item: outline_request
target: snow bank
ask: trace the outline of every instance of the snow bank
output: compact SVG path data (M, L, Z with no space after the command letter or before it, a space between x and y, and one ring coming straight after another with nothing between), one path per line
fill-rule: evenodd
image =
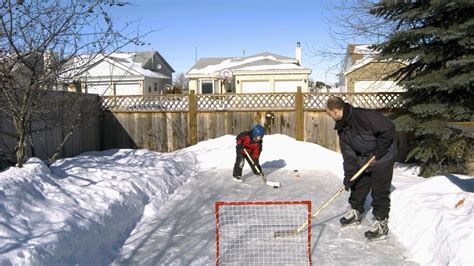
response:
M161 154L145 150L112 150L103 152L89 153L78 157L60 160L49 169L39 159L31 158L22 169L11 168L0 174L0 239L8 239L0 241L0 265L55 265L65 263L72 264L101 265L110 263L115 256L115 252L122 244L141 217L146 204L160 205L195 172L187 165L195 163L191 156L173 158L172 154Z
M473 177L458 175L436 176L425 179L414 175L410 175L409 167L405 169L395 169L395 177L393 182L394 190L391 195L390 229L408 249L412 255L414 261L427 265L460 265L473 262L473 245L474 235L473 227L473 208L474 204L472 192L474 192L474 181Z

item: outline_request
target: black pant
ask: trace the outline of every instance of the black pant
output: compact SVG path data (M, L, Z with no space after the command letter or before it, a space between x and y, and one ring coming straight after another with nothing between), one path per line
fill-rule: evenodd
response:
M253 166L253 163L249 161L249 160L246 155L245 157L245 161L241 149L236 149L236 158L233 170L233 175L234 177L239 176L239 177L242 176L242 173L245 162L246 159L247 161L251 167L252 170L255 175L258 175L257 169ZM261 168L260 171L261 173Z
M385 167L381 167L370 172L365 172L360 176L355 185L351 187L351 194L349 198L349 202L352 208L357 210L362 213L364 212L364 205L367 195L371 190L373 212L372 210L373 215L381 219L389 218L390 204L390 192L394 163L392 162Z

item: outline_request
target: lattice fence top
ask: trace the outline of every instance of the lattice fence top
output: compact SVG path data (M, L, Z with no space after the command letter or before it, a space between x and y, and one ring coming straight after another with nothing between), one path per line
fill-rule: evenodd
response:
M304 109L308 110L313 109L325 109L327 100L331 97L338 96L336 97L341 97L344 101L349 103L355 107L358 107L370 109L398 109L403 107L403 102L401 101L401 97L402 93L316 93L312 94L304 94Z
M295 110L297 93L260 93L256 94L215 94L183 95L133 96L106 96L102 97L104 110L132 112L143 111L156 111L160 112L175 111L189 111L189 97L196 97L197 111L220 111L224 110L237 111ZM326 101L333 96L337 96L342 98L353 106L371 109L398 109L404 107L401 98L402 93L302 93L304 106L304 110L325 110Z
M235 94L213 95L197 95L197 109L202 111L219 110L276 110L274 109L283 110L293 110L295 107L295 94L272 94Z
M102 105L105 110L116 111L127 111L131 112L142 111L160 111L164 112L169 111L187 111L189 108L189 99L187 95L169 95L149 96L145 96L135 95L133 96L106 96L102 97Z

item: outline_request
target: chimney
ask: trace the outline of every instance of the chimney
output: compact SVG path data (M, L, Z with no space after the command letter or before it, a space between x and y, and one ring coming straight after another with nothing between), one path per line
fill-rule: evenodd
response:
M53 70L50 68L53 68L55 63L55 59L54 54L52 49L49 49L45 51L43 55L43 62L45 70L49 71Z
M297 42L295 53L295 57L297 61L297 64L301 66L301 59L302 61L301 55L301 51L300 42Z

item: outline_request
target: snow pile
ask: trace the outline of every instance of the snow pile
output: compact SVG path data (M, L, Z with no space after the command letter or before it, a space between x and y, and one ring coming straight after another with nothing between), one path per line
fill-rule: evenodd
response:
M472 192L474 192L474 177L459 175L437 176L426 179L415 176L410 176L403 172L396 175L393 184L395 190L391 193L392 207L390 222L391 229L412 254L414 260L423 264L458 265L474 262L472 253L474 244L473 223L473 208L474 204ZM401 168L395 171L400 172Z
M22 169L11 168L0 174L0 259L0 264L26 265L39 264L86 264L93 265L109 263L115 256L115 252L124 241L141 217L146 204L151 202L156 205L160 205L181 185L194 174L188 164L194 164L193 157L184 156L175 158L170 154L159 154L145 150L110 150L105 152L84 154L84 155L59 161L50 170L39 160L34 158L29 160Z

